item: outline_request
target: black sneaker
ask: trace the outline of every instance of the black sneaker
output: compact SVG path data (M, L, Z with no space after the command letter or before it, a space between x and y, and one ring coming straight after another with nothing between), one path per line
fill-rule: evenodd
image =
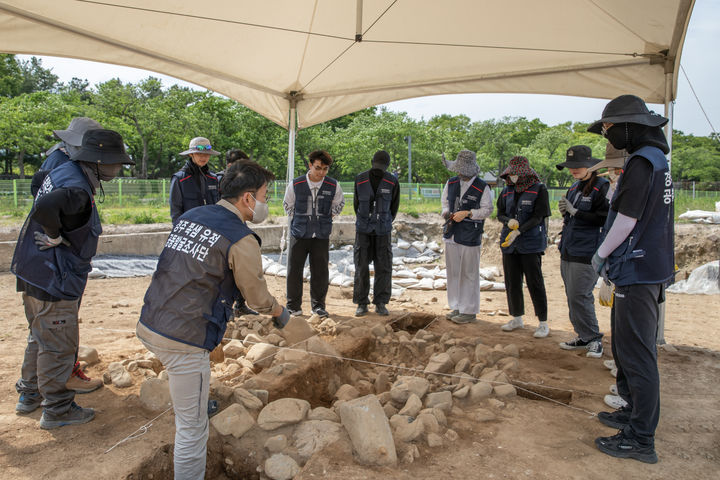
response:
M586 349L590 342L585 342L578 337L573 340L567 342L563 342L559 343L560 348L567 350Z
M40 427L43 429L48 430L57 428L68 425L81 424L87 423L93 419L95 414L94 410L90 408L83 408L72 402L70 409L66 412L59 415L52 414L46 411L43 412L40 422Z
M235 308L234 309L234 315L236 316L251 315L258 315L258 312L257 312L249 307L244 303L240 304L236 304Z
M586 357L593 358L602 358L603 354L603 348L601 340L594 340L590 342L589 341L587 349Z
M595 443L598 449L604 453L617 458L631 458L645 463L654 464L658 462L658 458L653 445L640 444L637 440L628 436L622 431L617 434L610 437L599 437L595 439Z
M355 317L360 317L366 315L368 312L368 306L365 304L359 304L355 312Z
M210 418L217 414L219 411L219 406L218 401L213 399L209 399L208 402L208 410L207 408L208 415L209 419Z
M389 312L385 305L386 304L377 304L375 310L375 312L379 315L384 316L388 316Z
M312 311L316 314L321 318L326 318L330 315L329 314L325 309L321 308L316 308Z
M303 314L302 310L298 309L299 310L294 310L288 307L286 307L290 315L291 316L295 317L302 316Z
M605 425L613 428L622 429L629 424L632 410L628 407L624 407L613 412L598 412L598 420Z
M22 414L28 414L34 411L39 408L42 402L43 398L37 391L33 393L24 393L20 394L19 399L16 405L16 412Z

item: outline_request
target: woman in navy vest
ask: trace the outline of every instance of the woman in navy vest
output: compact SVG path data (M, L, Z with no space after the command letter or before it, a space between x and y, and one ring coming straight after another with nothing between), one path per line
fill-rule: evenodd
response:
M459 174L447 180L441 196L442 214L450 226L444 233L447 275L447 290L448 304L451 310L445 317L451 321L460 324L475 322L479 310L480 282L479 272L482 236L484 227L484 221L492 212L493 202L491 189L484 181L477 177L479 170L474 151L461 150L455 162L443 161L448 169Z
M569 148L566 152L566 161L555 166L560 170L567 167L575 181L559 202L559 209L563 217L562 238L559 247L561 255L561 274L564 282L570 319L576 334L576 338L559 344L562 349L568 350L587 349L586 357L601 358L603 353L602 340L603 335L599 330L595 309L593 292L598 276L591 264L591 259L601 240L602 228L607 217L608 208L607 193L609 182L597 176L597 172L588 169L601 161L592 157L591 148L584 145L577 145Z
M542 270L542 257L547 245L547 236L546 217L551 215L547 189L529 163L525 157L517 156L511 159L508 166L500 176L507 184L497 200L498 218L503 224L501 235L501 248L503 255L503 268L509 312L513 318L501 327L503 331L511 331L524 327L523 318L524 313L523 276L528 287L539 324L533 336L539 338L547 337L550 331L547 322L547 299Z
M218 202L220 198L219 181L216 175L209 171L208 163L210 156L220 155L220 152L213 149L208 139L203 137L196 137L191 140L188 149L178 155L186 155L190 157L181 170L172 175L170 187L170 211L173 224L177 223L179 216L195 207L206 205L212 205Z
M654 447L654 436L660 413L660 397L656 342L661 303L664 299L665 286L674 279L674 197L673 184L665 154L669 153L669 148L661 127L669 120L648 110L643 100L633 95L621 95L607 104L600 119L588 128L590 132L604 135L615 148L627 150L628 156L611 203L605 230L606 236L591 261L594 269L615 284L615 296L611 313L612 349L617 368L617 392L628 405L613 412L600 412L597 417L603 424L621 430L616 436L596 438L595 444L603 452L614 457L630 458L649 463L656 463L658 459Z

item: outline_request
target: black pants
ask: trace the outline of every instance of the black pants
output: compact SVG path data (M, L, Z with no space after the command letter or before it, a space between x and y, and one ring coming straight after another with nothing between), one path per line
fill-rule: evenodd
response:
M354 259L355 269L353 299L354 304L369 305L369 294L370 286L369 265L371 261L374 265L373 304L388 304L391 296L392 268L392 256L391 235L375 235L356 232L356 239L354 247Z
M538 253L523 254L517 253L503 254L503 266L507 300L510 316L524 316L523 278L524 277L533 303L535 314L540 321L547 321L547 299L542 270L542 254Z
M303 290L303 270L309 254L310 275L310 287L311 307L313 311L319 308L325 309L325 301L329 283L329 239L322 239L314 238L308 239L296 238L291 236L288 253L287 286L287 308L295 311L301 309Z
M659 301L664 298L664 288L660 284L645 285L616 286L614 303L611 311L612 351L618 371L616 381L619 395L626 401L632 409L628 434L645 444L654 444L654 435L659 419L660 407L659 374L657 363L656 339L659 313Z

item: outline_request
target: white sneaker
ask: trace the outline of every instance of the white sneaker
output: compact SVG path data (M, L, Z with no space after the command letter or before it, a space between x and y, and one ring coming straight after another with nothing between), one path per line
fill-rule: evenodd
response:
M614 395L618 395L617 384L612 384L609 389L612 394Z
M616 365L614 360L605 360L603 363L604 366L610 370L612 370L616 368Z
M522 317L514 317L513 319L506 323L501 326L501 330L508 332L518 329L523 329L524 327Z
M620 397L621 396L615 395L605 395L604 402L609 406L614 409L620 409L625 407L629 404Z
M538 338L543 338L547 337L550 333L550 330L547 322L539 322L539 324L533 335L533 337Z
M610 372L613 377L617 377L617 370L618 372L617 368L613 368Z

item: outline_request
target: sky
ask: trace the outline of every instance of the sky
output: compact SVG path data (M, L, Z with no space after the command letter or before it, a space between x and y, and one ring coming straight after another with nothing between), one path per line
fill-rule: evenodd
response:
M570 121L592 122L598 119L608 100L552 95L503 94L464 94L434 96L403 100L382 105L391 111L406 112L414 119L427 119L440 114L467 115L473 121L514 117L538 118L549 126ZM681 57L681 63L716 132L720 127L720 97L717 93L720 75L720 56L717 51L720 44L720 0L697 0L692 14ZM43 66L52 70L60 81L67 82L74 77L85 78L93 85L115 78L134 83L150 76L160 78L165 86L177 84L195 88L201 88L180 80L153 72L130 68L87 61L41 56ZM674 129L689 134L708 136L712 130L690 88L688 81L682 71L678 75L677 97L674 109ZM664 105L649 105L658 113L664 114ZM18 56L25 59L30 56Z

